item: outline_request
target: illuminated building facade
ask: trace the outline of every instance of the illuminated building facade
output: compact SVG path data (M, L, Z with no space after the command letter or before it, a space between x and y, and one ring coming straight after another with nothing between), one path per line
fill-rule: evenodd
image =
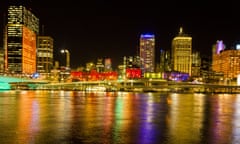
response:
M97 72L103 72L104 71L104 67L103 60L102 58L98 58L97 60L96 67Z
M160 63L159 68L160 72L164 72L171 71L171 59L170 52L168 51L160 50Z
M112 71L112 62L110 58L105 58L104 64L105 68L105 71Z
M39 32L39 19L30 11L23 6L9 6L8 11L8 18L7 23L5 27L4 45L5 55L5 71L13 73L18 73L31 74L36 72L36 67L37 49L36 38Z
M124 57L125 65L126 63L126 68L140 68L141 64L140 57L138 56L130 56L128 57Z
M84 71L72 71L70 72L72 80L73 81L91 81L108 80L117 80L118 78L118 73L116 71L102 72L97 72L96 70L92 70L88 72Z
M212 70L216 72L223 72L222 68L223 69L221 64L222 62L220 55L225 49L226 47L222 40L217 40L216 42L212 47Z
M192 76L195 77L199 77L200 75L201 61L200 53L196 51L195 51L193 52L192 53Z
M1 73L4 72L4 52L3 48L0 48L0 71Z
M219 54L218 51L215 51L215 53L213 53L212 63L212 67L213 71L218 72L222 72L224 76L225 79L230 79L237 78L238 74L240 74L240 50L234 49L224 49L226 50L221 50L221 51ZM216 50L218 49L217 43L215 47L212 48Z
M191 75L192 70L192 37L184 33L182 28L181 27L179 33L172 41L172 56L173 70L179 72L187 73L187 74Z
M152 34L142 34L140 37L140 55L141 65L142 73L144 74L146 72L154 72L155 68L155 36Z
M37 39L37 47L38 45L37 52L37 71L40 73L50 73L51 69L53 69L53 38L49 36L38 36Z
M125 69L126 73L125 77L128 79L137 79L141 78L141 72L140 65L141 67L140 57L138 56L131 56L127 57L124 57L124 62L126 70Z

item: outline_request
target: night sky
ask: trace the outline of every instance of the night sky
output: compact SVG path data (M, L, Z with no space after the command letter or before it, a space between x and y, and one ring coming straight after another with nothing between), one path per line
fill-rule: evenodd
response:
M214 2L205 0L199 1L186 1L182 0L160 1L153 1L149 0L143 1L135 1L115 0L114 2L109 0L63 1L58 1L54 3L50 0L42 0L38 2L28 0L23 2L24 6L31 8L33 13L39 18L41 27L45 30L41 30L41 34L52 36L54 39L54 55L55 59L61 62L64 58L59 51L65 47L71 52L71 66L74 68L78 66L85 66L85 63L91 61L96 62L98 58L111 58L114 68L122 62L123 56L129 56L136 55L138 50L140 34L147 33L156 35L156 57L161 49L170 50L173 37L178 33L179 27L183 27L184 32L191 35L193 39L193 50L200 51L201 55L211 55L211 46L218 40L222 40L226 44L227 48L232 47L236 42L240 41L240 12L238 9L238 4L230 1L226 3L218 1ZM1 0L0 4L1 22L1 27L3 27L3 16L6 11L9 4L14 3L14 1ZM2 38L2 29L1 32L1 40Z

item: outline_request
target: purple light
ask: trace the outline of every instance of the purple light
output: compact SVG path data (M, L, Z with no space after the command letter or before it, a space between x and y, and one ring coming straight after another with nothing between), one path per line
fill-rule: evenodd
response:
M224 47L223 41L217 41L216 48L216 53L218 54L222 51L224 50L225 46Z

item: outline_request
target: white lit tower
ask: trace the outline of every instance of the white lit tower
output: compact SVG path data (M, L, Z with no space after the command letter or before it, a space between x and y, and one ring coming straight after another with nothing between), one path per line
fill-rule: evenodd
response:
M142 34L140 37L140 56L141 64L142 74L146 73L147 72L154 72L155 64L155 36L152 34Z
M187 74L191 75L192 63L192 37L187 34L184 33L182 27L181 27L179 32L177 36L173 38L172 43L172 56L173 70L176 71L184 73L189 73Z

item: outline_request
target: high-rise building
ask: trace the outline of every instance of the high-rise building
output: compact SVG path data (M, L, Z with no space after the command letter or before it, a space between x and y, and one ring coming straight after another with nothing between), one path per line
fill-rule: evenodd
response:
M103 58L99 58L97 59L96 68L97 72L103 72L104 70Z
M2 47L0 49L0 73L4 72L4 51Z
M171 61L170 52L169 51L161 50L160 51L160 58L159 71L162 72L167 72L171 71Z
M112 71L112 60L109 58L105 58L104 63L105 70L103 71Z
M125 62L123 63L126 63L126 68L140 68L140 64L141 66L140 61L140 57L138 56L130 56L126 57L126 55L124 58Z
M191 75L192 59L192 37L187 34L184 33L182 27L181 27L179 32L177 36L173 38L172 43L172 56L173 70L176 71L180 72L187 73L190 75Z
M50 73L53 68L53 38L49 36L38 36L37 39L37 72L42 73Z
M197 51L193 51L192 54L192 74L191 72L193 78L194 77L200 77L200 72L201 64L201 60L200 53Z
M39 19L29 10L23 6L9 6L8 11L8 15L7 23L5 27L4 45L5 55L5 71L15 73L31 74L36 72L36 62L37 46L36 42L37 36L39 32Z
M224 75L225 80L230 79L237 78L237 77L240 73L240 51L237 46L235 49L225 49L225 44L221 41L217 41L215 45L213 45L213 49L212 66L212 70L216 72L222 72Z
M213 68L212 66L213 71L218 72L222 72L224 75L225 80L230 79L237 78L237 77L240 73L240 50L236 50L228 49L230 50L225 50L223 51L219 54L214 55L213 60Z
M142 74L146 73L147 72L154 72L155 68L155 36L152 34L142 34L140 37L140 56L141 64Z

